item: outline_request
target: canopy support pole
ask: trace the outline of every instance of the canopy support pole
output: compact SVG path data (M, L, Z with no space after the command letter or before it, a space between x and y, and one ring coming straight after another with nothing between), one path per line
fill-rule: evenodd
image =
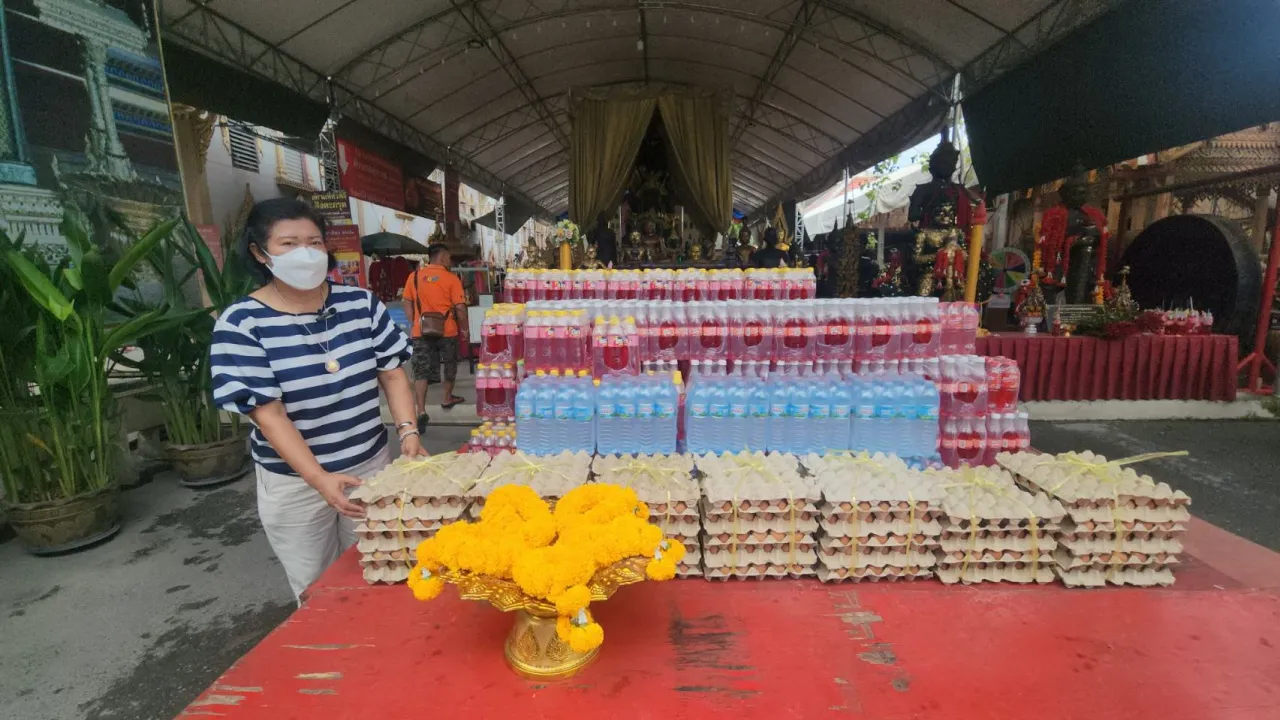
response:
M1255 332L1253 351L1239 362L1238 371L1247 365L1249 372L1246 389L1251 392L1259 392L1261 388L1261 373L1264 365L1274 373L1277 367L1267 358L1265 345L1270 323L1271 307L1274 300L1278 266L1280 266L1280 209L1276 216L1264 279Z

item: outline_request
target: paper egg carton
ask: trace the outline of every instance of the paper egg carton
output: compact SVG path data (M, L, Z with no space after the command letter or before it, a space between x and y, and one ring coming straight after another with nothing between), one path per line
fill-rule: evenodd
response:
M744 531L735 533L728 530L723 530L719 532L704 531L700 536L700 541L703 547L738 545L743 545L805 543L815 543L815 537L813 532L806 532L799 530L793 531L788 530Z
M398 548L386 550L376 550L369 552L361 552L360 560L363 565L371 565L378 562L383 561L405 563L412 563L415 559L414 549L406 548Z
M400 583L407 579L410 567L403 562L363 565L362 572L365 581L370 584L384 583L389 584Z
M484 471L491 460L487 453L459 453L451 452L424 458L398 458L352 492L351 498L369 504L388 497L442 498L462 498L468 489Z
M1140 587L1171 586L1175 581L1170 565L1149 565L1138 567L1126 566L1101 568L1094 566L1090 566L1072 570L1059 570L1059 576L1067 587L1087 587L1091 588L1102 587L1108 584L1136 586Z
M705 567L703 575L708 580L783 578L798 578L815 576L816 572L813 564L806 565L797 563L792 565L769 565L765 564L745 565L735 568L731 566Z
M967 531L948 531L939 536L938 547L944 553L997 550L1005 551L1051 553L1059 547L1052 531L1021 529L1010 531L993 531L981 530L974 535Z
M1061 540L1081 540L1094 539L1113 540L1118 533L1127 541L1162 540L1171 540L1180 538L1186 531L1186 526L1178 522L1152 523L1137 521L1120 523L1117 527L1107 523L1086 522L1078 525L1068 518L1057 532L1057 537Z
M1059 502L1042 493L1032 493L1019 488L1009 473L1001 469L992 467L931 470L924 471L937 477L943 494L941 505L947 519L943 523L943 531L955 530L970 531L972 525L988 530L1041 529L1058 529L1067 513Z
M1113 510L1124 519L1144 520L1153 522L1186 521L1190 499L1184 492L1174 490L1165 483L1157 483L1150 476L1138 473L1129 466L1106 466L1107 470L1098 470L1097 465L1108 463L1104 456L1085 451L1080 453L1068 452L1056 456L1030 453L999 453L996 461L1015 475L1020 483L1035 491L1047 493L1059 500L1076 521L1110 521Z
M852 452L833 452L821 455L810 454L799 457L800 462L810 475L819 478L825 474L846 475L852 473L860 475L892 475L916 472L896 455L880 453Z
M488 495L498 488L509 485L528 485L543 499L554 502L571 490L589 481L592 456L584 452L571 453L566 451L556 455L542 456L531 456L517 450L513 453L501 453L496 455L466 494L472 501L469 511L471 518L478 518Z
M702 524L705 531L713 535L728 533L738 535L745 533L778 532L793 532L814 533L819 527L817 511L739 513L706 511L705 506Z
M357 549L360 553L370 553L376 551L388 551L404 549L414 550L419 543L432 535L422 531L386 531L376 533L358 532Z
M1076 554L1062 547L1055 554L1056 564L1063 572L1088 567L1105 568L1116 567L1127 567L1136 568L1152 566L1171 566L1180 564L1177 554L1161 552L1153 553L1132 552L1120 550L1109 550L1101 552Z
M880 567L872 566L853 568L828 568L820 564L815 571L820 581L827 583L848 580L877 582L882 580L889 581L925 579L932 577L934 573L930 568L908 568L893 566Z
M788 511L792 509L814 511L822 497L810 479L800 474L800 466L794 455L782 454L765 455L758 452L719 455L709 454L695 458L696 466L701 475L702 495L708 507L719 512L730 512L736 504L738 512Z
M817 561L815 550L817 546L815 542L804 543L795 543L749 545L725 546L716 546L704 548L703 563L708 569L725 567L736 568L761 565L778 566L804 565L811 568Z
M856 521L849 519L850 515L846 513L843 520L829 516L822 519L821 524L824 533L830 537L851 538L859 538L865 541L878 537L913 537L916 543L936 544L943 527L941 519L946 519L939 513L936 517L941 518L880 520L871 513Z
M632 488L639 499L649 507L650 521L663 529L664 534L681 539L696 538L701 527L699 502L701 497L701 487L694 475L693 457L686 455L642 455L636 456L596 456L591 465L597 482Z
M933 552L913 547L909 549L905 546L889 547L845 547L821 545L818 554L818 563L829 569L857 569L871 567L896 567L911 570L928 570L937 563Z
M825 547L856 549L865 547L874 549L882 547L901 548L909 545L914 548L924 548L931 549L938 546L939 537L936 533L922 532L922 527L918 527L912 535L906 535L908 525L904 522L901 532L882 532L877 529L871 534L856 536L823 534L819 543ZM930 528L923 527L926 531Z
M943 562L941 558L933 571L944 584L991 582L1036 583L1044 584L1053 582L1056 576L1054 569L1047 564L1033 564L1029 562L980 562L958 563Z
M404 495L385 496L366 504L366 517L369 521L392 523L407 523L412 522L435 523L443 521L452 521L462 517L470 500L460 496L436 497Z

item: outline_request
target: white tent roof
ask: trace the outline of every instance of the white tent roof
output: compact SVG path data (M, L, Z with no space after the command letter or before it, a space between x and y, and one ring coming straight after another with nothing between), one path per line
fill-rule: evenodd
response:
M698 84L732 89L736 99L731 119L735 206L748 211L824 187L848 164L856 170L919 139L944 113L953 76L963 72L965 88L975 89L1106 9L1111 0L638 0L234 0L161 0L162 36L324 101L329 76L342 112L373 129L414 146L440 161L448 157L481 184L502 184L555 213L568 207L568 93L571 88L639 81Z

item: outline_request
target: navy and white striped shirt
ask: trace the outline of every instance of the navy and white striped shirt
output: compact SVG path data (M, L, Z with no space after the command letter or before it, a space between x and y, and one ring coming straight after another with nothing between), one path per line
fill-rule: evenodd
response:
M316 314L290 314L273 309L249 296L228 307L214 325L211 364L215 403L225 410L246 415L255 408L277 399L282 400L287 414L325 471L340 472L372 459L386 444L387 436L380 414L378 371L393 370L409 359L411 351L408 339L392 321L385 306L367 290L332 283L322 311L328 318L318 320ZM297 474L271 446L257 427L251 434L252 457L266 470L287 475ZM341 366L336 373L327 372L326 360L335 359Z

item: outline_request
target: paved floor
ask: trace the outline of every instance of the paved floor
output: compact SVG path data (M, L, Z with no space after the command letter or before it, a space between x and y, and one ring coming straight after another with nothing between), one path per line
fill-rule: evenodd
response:
M217 489L194 491L183 488L167 473L124 494L125 525L118 537L89 550L58 558L34 558L23 553L14 540L0 545L0 718L20 720L145 720L170 718L296 608L283 573L262 533L256 511L253 478L247 477ZM428 451L456 450L467 438L468 428L433 428L428 434Z
M119 536L102 546L66 557L38 559L25 555L11 540L0 547L0 719L40 720L170 718L294 610L286 581L259 528L251 479L203 492L186 490L164 475L151 483L125 494L126 526ZM1273 549L1280 551L1280 483L1274 468L1280 464L1280 422L1179 422L1035 423L1033 442L1044 450L1092 449L1113 458L1158 450L1191 450L1191 458L1155 461L1145 467L1152 475L1192 494L1194 511L1203 518ZM457 449L467 436L466 427L438 428L428 433L428 450Z

